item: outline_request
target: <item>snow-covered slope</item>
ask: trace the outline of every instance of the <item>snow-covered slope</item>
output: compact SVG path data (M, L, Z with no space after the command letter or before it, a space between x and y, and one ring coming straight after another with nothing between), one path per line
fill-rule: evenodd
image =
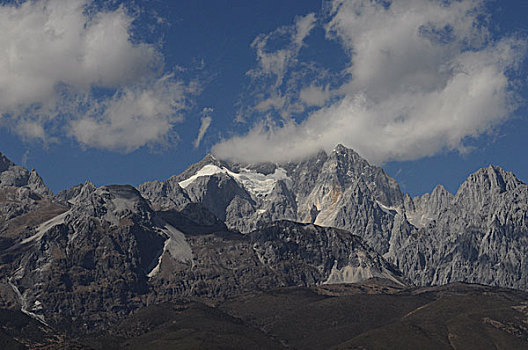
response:
M193 252L183 233L169 224L161 220L157 220L157 224L161 226L156 229L165 237L165 240L162 252L156 260L156 265L146 274L150 279L159 273L163 259L168 253L171 258L179 262L192 264L193 258Z
M249 193L255 198L259 198L271 194L278 181L292 182L287 175L285 170L279 167L275 169L274 173L270 174L263 174L256 171L245 168L241 168L238 172L231 171L225 167L220 167L213 164L208 164L198 170L195 174L184 180L179 182L180 187L186 188L199 178L220 174L226 174L232 178Z

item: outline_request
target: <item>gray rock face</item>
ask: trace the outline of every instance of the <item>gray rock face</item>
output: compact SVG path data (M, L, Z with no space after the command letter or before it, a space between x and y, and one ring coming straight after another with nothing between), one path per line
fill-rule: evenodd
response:
M138 190L142 193L143 197L149 200L155 210L165 210L169 209L180 208L191 201L185 191L179 186L178 182L175 178L171 178L168 180L163 182L155 181L145 183L139 186Z
M16 165L8 159L0 152L0 188L5 187L25 187L37 194L41 196L50 197L54 194L47 188L42 179L35 170L29 171L23 167Z
M316 226L312 224L301 225L286 221L280 221L255 231L250 234L254 250L264 264L278 270L297 272L285 278L300 278L300 281L295 281L291 284L315 285L321 283L354 283L376 277L389 279L401 284L403 280L401 274L395 267L388 263L375 251L363 243L359 237L351 234L347 231Z
M221 161L209 156L179 175L172 177L191 201L200 203L224 221L229 228L245 233L267 223L283 219L345 229L362 237L367 244L394 264L417 285L442 284L457 281L473 282L528 289L527 234L526 220L528 209L527 186L510 174L497 167L482 169L470 176L454 196L439 184L431 193L413 199L400 191L397 183L380 168L371 165L352 150L339 145L329 154L322 152L304 161L284 164L241 164ZM147 194L153 198L164 198L153 190Z
M78 317L92 315L92 319L83 319L95 325L116 319L125 314L139 304L138 298L148 290L146 273L161 251L165 240L159 224L154 221L153 213L147 203L132 186L106 186L97 188L87 182L74 200L71 208L49 220L27 229L23 235L1 254L6 264L3 265L2 284L9 285L16 295L22 311L43 321L56 324L65 320L72 322Z
M80 192L86 184L91 184L91 182L87 181L84 185L82 184L77 185L59 192L59 193L54 196L53 200L56 202L61 204L65 206L71 207L74 203L72 201L74 198L78 196Z
M390 279L397 283L405 281L420 285L440 284L461 281L528 289L528 186L500 168L491 166L470 175L454 196L439 185L432 193L415 198L402 194L396 182L380 168L370 165L352 150L338 145L330 154L320 153L302 162L282 164L241 164L221 161L210 156L165 182L152 182L141 185L138 190L130 186L96 186L87 182L51 197L39 176L0 157L0 265L0 307L13 307L13 301L28 315L53 324L64 322L75 328L101 329L137 308L151 303L169 301L176 296L223 298L254 290L288 286L308 286L326 283L358 282L373 277Z
M360 238L345 231L306 224L300 224L287 221L280 221L246 235L225 231L203 232L199 234L186 233L185 238L192 250L193 256L191 264L176 263L173 259L162 258L159 272L149 280L158 295L158 301L167 301L177 295L213 298L223 298L251 291L272 289L287 286L312 286L324 283L336 283L362 281L372 277L384 277L402 285L404 280L398 271L378 254L363 244Z
M3 262L0 284L10 287L23 312L50 324L69 324L73 327L89 327L92 331L104 328L107 324L115 322L138 307L183 296L224 298L257 289L268 289L283 286L310 286L327 282L357 282L373 277L388 278L402 284L404 280L399 271L362 242L360 238L342 230L282 221L246 235L228 231L223 223L200 204L189 203L180 211L154 212L147 201L132 186L103 186L98 188L87 182L69 202L71 206L67 210L45 222L33 227L0 253Z
M46 186L38 174L33 170L31 172L24 168L16 165L0 153L0 249L8 246L24 232L26 226L40 222L61 213L65 209L59 205L51 202L52 193Z
M414 200L414 210L408 210L407 218L419 229L415 236L403 237L391 258L415 282L423 285L432 284L443 284L453 281L463 281L525 289L528 289L528 186L517 179L513 174L495 166L490 166L479 170L468 177L454 196L438 186L430 195L425 195Z
M266 205L272 212L295 215L295 202L288 179L268 182L268 175L284 178L274 166L260 166L260 171L268 172L257 178L257 186L246 188L240 185L240 180L250 187L252 179L238 177L227 172L220 172L180 185L185 179L174 177L165 183L155 182L141 186L145 199L134 187L118 185L96 187L90 181L63 191L54 197L43 197L34 192L42 183L34 172L30 173L10 162L3 161L4 173L27 175L17 188L14 181L0 188L0 206L3 222L0 228L0 306L20 308L24 313L49 324L66 326L73 330L95 331L117 321L138 307L183 296L196 297L223 298L258 289L268 289L283 286L310 286L323 283L355 282L374 277L388 278L397 283L405 282L400 272L356 236L341 230L285 221L271 224L263 220L265 227L247 234L230 231L223 222L238 222L242 226L245 219L243 207L253 214L257 205ZM276 198L276 202L268 203L263 199L269 196ZM228 166L211 158L219 166Z
M371 166L354 151L339 145L328 155L322 152L302 162L282 164L243 164L221 161L210 155L181 174L172 177L164 183L154 182L143 184L139 188L142 194L156 206L176 210L179 206L171 202L181 202L183 198L200 203L226 223L229 228L247 233L264 224L278 220L288 220L346 229L359 234L379 252L386 253L389 249L390 233L393 228L393 214L404 207L404 199L397 183L380 168ZM163 191L164 187L179 188L173 197L170 191Z

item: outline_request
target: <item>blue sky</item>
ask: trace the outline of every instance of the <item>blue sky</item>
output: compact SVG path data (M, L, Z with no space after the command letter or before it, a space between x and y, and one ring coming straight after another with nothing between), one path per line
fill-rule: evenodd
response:
M488 164L498 164L528 182L528 162L524 154L528 129L524 99L528 98L526 48L528 5L525 1L447 1L403 0L378 4L367 1L160 1L108 2L48 0L15 5L4 1L0 10L0 45L7 48L0 55L0 126L0 151L21 165L37 170L54 192L88 180L100 185L114 183L138 184L153 179L163 180L183 170L212 150L224 157L278 161L301 158L317 148L329 149L339 142L356 149L371 162L382 165L412 196L431 191L436 184L443 184L453 193L467 175Z

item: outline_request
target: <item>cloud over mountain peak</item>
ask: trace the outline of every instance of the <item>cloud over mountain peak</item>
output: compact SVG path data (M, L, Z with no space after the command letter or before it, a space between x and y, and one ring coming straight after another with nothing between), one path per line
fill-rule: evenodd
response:
M300 120L288 119L269 122L269 118L257 122L247 134L222 141L212 149L220 157L243 160L278 161L302 158L321 149L331 150L337 142L353 148L373 163L382 163L389 160L409 160L433 155L444 150L468 151L464 140L484 134L507 120L517 107L516 93L509 72L515 69L525 57L526 46L524 41L513 37L493 38L482 19L487 14L484 0L466 0L449 2L406 0L390 2L337 0L328 4L327 15L321 19L328 39L338 41L348 56L347 68L340 74L344 82L331 90L314 90L312 82L292 94L306 105L307 91L318 92L314 105L319 107ZM325 95L321 101L322 91Z

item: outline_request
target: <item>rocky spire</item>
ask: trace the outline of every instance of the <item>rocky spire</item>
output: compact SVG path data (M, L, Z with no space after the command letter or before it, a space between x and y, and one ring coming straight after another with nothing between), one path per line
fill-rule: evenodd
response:
M42 179L35 170L29 171L25 168L17 165L7 158L4 154L0 153L0 187L10 186L15 187L24 187L28 188L39 195L46 197L50 197L53 195L51 191L44 183Z

